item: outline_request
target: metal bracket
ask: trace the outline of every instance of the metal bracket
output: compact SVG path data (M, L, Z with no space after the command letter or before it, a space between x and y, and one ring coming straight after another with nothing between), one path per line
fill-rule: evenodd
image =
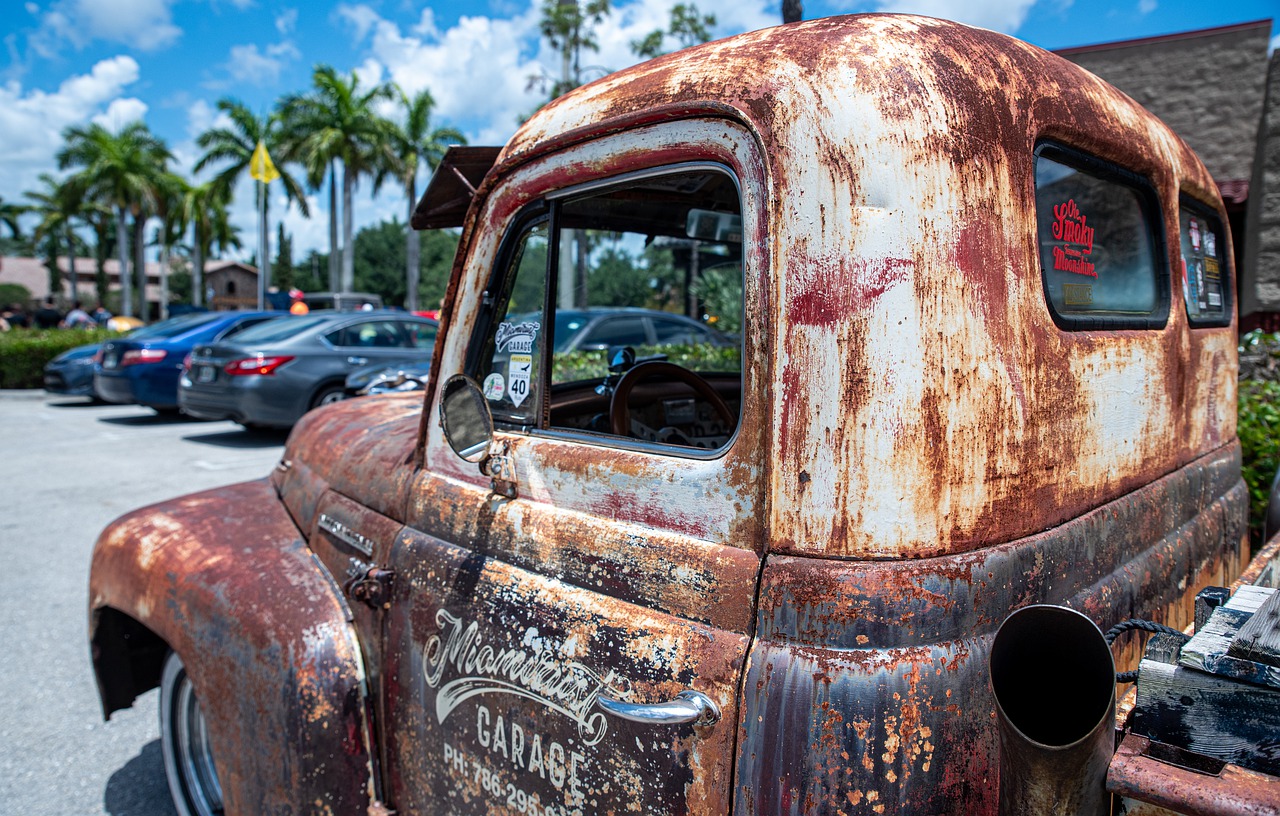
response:
M516 470L514 460L509 455L509 447L507 442L495 440L491 443L488 455L481 463L480 467L482 474L489 476L491 480L491 490L495 493L509 499L517 498Z

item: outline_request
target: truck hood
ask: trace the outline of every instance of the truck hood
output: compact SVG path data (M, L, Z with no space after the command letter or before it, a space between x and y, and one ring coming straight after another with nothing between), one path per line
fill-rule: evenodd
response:
M411 480L423 400L421 391L401 394L386 394L347 400L307 413L293 429L272 481L297 525L309 539L313 529L316 509L325 491L332 490L391 519L403 520L406 494Z

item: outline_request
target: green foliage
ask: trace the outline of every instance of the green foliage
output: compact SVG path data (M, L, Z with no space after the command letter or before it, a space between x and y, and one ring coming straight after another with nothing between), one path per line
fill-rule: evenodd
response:
M709 41L711 37L711 30L718 24L714 15L701 15L696 4L677 3L671 10L670 22L667 31L655 30L639 40L632 41L630 45L633 53L642 58L653 58L668 52L664 49L664 38L670 36L677 42L677 48L685 48Z
M1260 543L1271 483L1280 465L1280 334L1266 334L1256 331L1243 336L1239 350L1241 362L1241 380L1239 384L1237 433L1241 443L1243 475L1250 495L1250 525L1251 537L1255 544Z
M741 370L741 351L739 347L719 347L708 344L688 345L640 346L635 347L637 359L655 355L665 355L668 361L687 369L699 372L737 372ZM558 353L554 356L552 382L567 382L577 380L603 380L608 373L607 350L592 350Z
M0 307L4 307L15 303L25 307L31 304L32 296L30 290L26 287L20 284L5 282L7 283L0 283Z
M699 279L692 286L693 293L703 303L712 323L718 330L728 333L735 333L741 330L743 296L741 263L734 262L712 266L701 271Z
M405 224L394 218L360 230L356 237L354 251L355 291L380 294L387 305L404 305L406 292L405 268L406 260ZM421 249L419 260L420 274L418 300L421 309L436 309L444 295L459 238L456 232L445 230L429 230L418 233ZM319 268L326 268L322 261Z
M43 370L46 364L59 354L78 346L100 342L120 334L101 329L55 329L51 330L16 330L0 333L0 389L17 389L40 388L43 383Z
M277 244L278 250L275 262L272 267L273 277L272 283L282 291L288 291L294 284L294 271L292 257L292 244L291 237L285 231L283 221L278 223L277 238Z

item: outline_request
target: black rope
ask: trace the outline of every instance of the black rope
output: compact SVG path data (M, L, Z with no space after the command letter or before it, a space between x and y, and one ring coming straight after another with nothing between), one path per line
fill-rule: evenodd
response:
M1138 619L1130 619L1121 622L1112 627L1103 635L1107 644L1111 645L1120 635L1133 630L1140 630L1155 634L1169 634L1179 636L1185 639L1190 638L1181 631L1156 622Z
M1136 630L1156 634L1168 634L1177 636L1187 640L1191 639L1184 632L1156 622L1139 619L1128 619L1117 624L1109 629L1104 635L1104 639L1109 646L1121 635L1127 632ZM1133 683L1138 679L1138 670L1116 673L1115 680L1116 684Z

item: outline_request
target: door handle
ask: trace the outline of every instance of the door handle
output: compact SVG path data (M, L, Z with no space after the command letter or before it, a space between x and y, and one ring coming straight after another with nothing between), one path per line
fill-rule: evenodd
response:
M368 363L368 357L349 356L346 361L350 365L360 366Z
M649 704L630 703L608 697L602 694L597 697L597 705L609 713L624 719L636 722L665 725L692 723L699 726L713 726L721 720L720 709L713 700L703 693L692 690L686 690L679 693L675 699L663 703Z

